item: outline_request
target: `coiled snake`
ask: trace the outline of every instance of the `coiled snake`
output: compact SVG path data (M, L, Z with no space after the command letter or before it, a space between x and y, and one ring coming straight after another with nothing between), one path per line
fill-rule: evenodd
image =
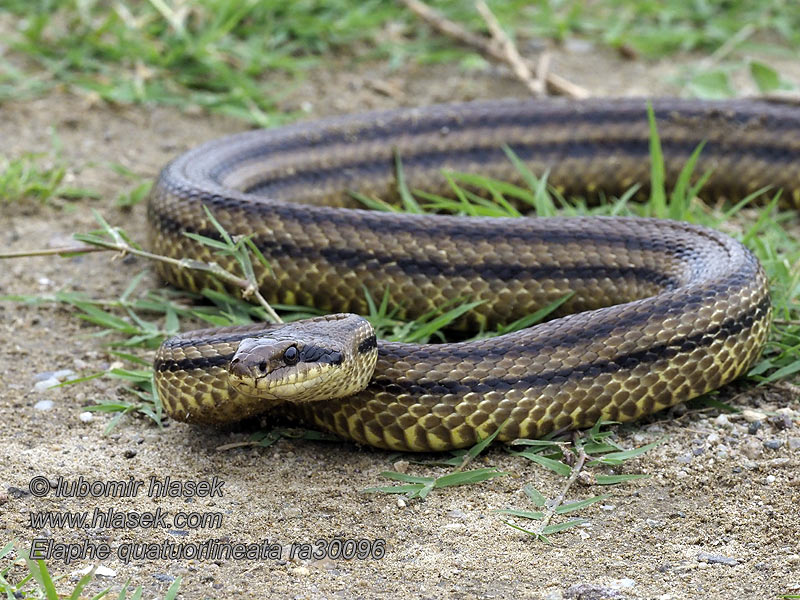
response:
M230 234L250 234L272 269L256 269L261 289L268 301L313 306L331 313L366 313L366 292L378 299L388 290L401 318L413 318L456 299L482 302L454 324L470 331L512 322L573 291L555 320L499 337L447 344L407 344L378 341L365 319L349 314L335 314L283 326L261 325L192 332L165 341L155 358L156 385L165 409L175 419L199 423L226 423L270 410L364 444L400 450L427 451L469 446L504 425L498 440L541 436L555 430L587 427L600 420L628 421L710 391L744 374L763 349L772 311L764 271L748 249L720 232L687 223L641 218L478 218L359 210L349 190L389 197L396 185L395 157L401 157L409 187L446 192L445 170L467 171L511 181L521 177L504 152L504 145L567 197L621 194L633 184L649 182L649 130L645 100L495 101L364 114L235 135L194 148L166 166L151 194L148 213L154 251L171 256L222 262L182 232L218 236L203 209L205 205ZM736 199L765 186L783 190L783 197L800 206L800 109L766 103L660 100L653 103L670 184L699 143L704 143L695 172L711 171L703 193L710 199ZM161 275L179 286L198 290L209 282L195 272L160 266Z

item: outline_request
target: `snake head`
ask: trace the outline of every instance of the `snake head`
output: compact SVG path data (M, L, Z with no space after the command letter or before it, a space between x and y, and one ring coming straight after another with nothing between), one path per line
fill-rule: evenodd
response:
M377 356L377 346L373 329L363 317L347 314L339 314L294 322L268 332L263 336L248 338L241 341L228 367L228 382L238 393L272 400L311 401L338 398L352 395L365 388L372 376Z

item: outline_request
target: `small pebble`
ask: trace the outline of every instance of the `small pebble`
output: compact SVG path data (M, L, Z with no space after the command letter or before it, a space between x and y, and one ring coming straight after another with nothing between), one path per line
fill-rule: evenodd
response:
M46 379L57 379L60 381L64 381L68 377L75 375L75 371L71 369L61 369L57 371L44 371L33 376L33 381L42 381Z
M635 580L628 578L624 578L616 580L610 582L609 586L614 589L621 589L634 587L636 583Z
M699 553L697 559L699 561L702 563L715 564L720 564L728 566L735 566L739 564L739 561L737 559L720 555L713 554L707 553Z
M34 391L42 391L56 386L76 374L72 369L63 369L57 371L43 372L34 376L35 385L34 386Z
M755 422L750 422L748 426L748 434L753 435L757 433L761 427L763 423L762 421L753 421Z
M721 438L716 432L709 434L706 439L707 443L710 444L715 444L719 442Z
M52 400L40 400L35 404L33 408L40 411L48 411L53 408L54 404Z
M596 50L596 45L590 40L569 37L564 40L564 47L568 52L578 54L585 54L594 53Z
M675 461L679 464L689 464L692 460L692 455L690 454L686 454L676 457Z
M115 577L117 572L103 565L99 565L95 571L95 576L106 577ZM74 572L74 574L83 576L89 573L93 569L92 564Z
M767 419L764 413L750 409L746 409L741 412L744 419L749 423L758 422L762 422Z
M744 455L750 459L755 459L761 456L763 451L762 444L759 443L758 440L752 439L748 439L742 446L741 450Z
M660 522L654 519L649 518L645 520L645 522L648 526L654 529L659 529L663 527L663 523Z
M292 569L292 574L296 576L302 576L304 577L310 575L310 569L304 566L300 566Z
M714 422L717 427L730 428L731 424L728 418L725 414L721 414L715 418Z
M398 498L397 501L397 506L400 508L404 508L408 505L407 504L403 498Z
M767 484L771 484L775 482L776 481L776 477L774 475L770 475L766 477L766 482Z
M410 463L406 460L399 460L392 464L396 472L403 473L407 472Z
M693 449L692 453L694 456L698 456L702 455L705 451L705 448L701 447L697 447Z
M782 445L782 441L778 439L772 439L770 440L766 440L762 443L766 448L774 450L778 450Z
M758 463L745 457L740 459L740 465L744 468L748 470L754 470L758 469Z
M800 449L800 438L789 438L788 443L788 445L789 449L794 450Z
M789 429L793 427L793 423L791 417L785 415L777 415L768 417L768 421L776 430L782 430Z
M564 593L564 598L572 600L581 600L593 598L608 600L615 600L623 598L622 594L617 590L607 587L594 584L588 584L583 583L570 586Z
M57 386L62 382L55 378L50 378L48 379L42 380L35 383L33 390L37 392L44 391Z
M81 422L88 423L93 421L94 417L92 412L88 411L84 411L79 414L79 419Z
M291 506L284 509L283 514L286 519L296 519L302 517L302 511L300 508Z
M465 513L459 509L454 509L446 513L449 518L458 519L463 519L467 518L467 517L466 513Z

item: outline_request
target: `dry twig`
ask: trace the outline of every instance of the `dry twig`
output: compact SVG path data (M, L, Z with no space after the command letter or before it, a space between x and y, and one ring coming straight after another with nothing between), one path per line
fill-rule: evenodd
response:
M572 468L570 475L566 483L557 497L549 504L548 509L540 523L539 535L542 535L545 530L558 509L564 502L566 495L581 473L587 457L587 455L582 444L578 448L578 455L575 464Z
M544 83L537 77L535 77L528 65L519 53L514 43L502 28L499 22L484 0L476 0L475 6L484 20L495 43L501 50L507 62L516 76L525 84L535 97L540 97L546 94Z
M509 59L505 51L494 41L473 33L454 22L448 19L419 0L400 0L408 9L441 33L461 43L471 47L488 57L509 64ZM520 57L530 73L534 74L538 78L542 77L551 91L573 98L578 99L589 97L589 91L552 72L547 72L540 76L539 66L526 59Z

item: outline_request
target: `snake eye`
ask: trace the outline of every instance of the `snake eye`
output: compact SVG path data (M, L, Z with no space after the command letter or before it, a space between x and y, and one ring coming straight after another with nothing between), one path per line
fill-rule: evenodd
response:
M284 362L288 365L293 365L298 362L299 354L295 346L289 346L284 352L283 356Z
M258 365L259 370L263 373L266 372L267 368L267 362L264 360L262 360Z

